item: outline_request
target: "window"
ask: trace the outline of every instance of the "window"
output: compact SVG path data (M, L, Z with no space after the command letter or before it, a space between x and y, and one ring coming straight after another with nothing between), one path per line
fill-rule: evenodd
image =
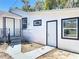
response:
M27 27L27 18L22 18L22 29L26 29Z
M71 18L67 19L63 19L62 22L62 32L61 30L62 34L63 39L64 38L67 38L71 39L69 38L77 39L78 37L78 18Z
M42 24L42 20L34 20L33 22L33 26L41 26Z

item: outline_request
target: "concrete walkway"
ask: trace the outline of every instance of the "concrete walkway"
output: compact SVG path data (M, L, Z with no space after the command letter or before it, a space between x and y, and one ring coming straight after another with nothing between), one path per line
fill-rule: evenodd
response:
M35 59L40 56L48 52L53 49L55 49L53 47L45 46L42 47L32 51L25 53L21 53L21 45L19 44L20 45L15 45L13 48L9 46L7 50L5 52L12 56L14 59Z
M40 48L39 48L30 52L24 53L23 57L25 57L25 59L27 58L30 59L35 59L40 56L48 52L53 49L55 49L53 47L45 46Z
M20 53L21 53L21 44L17 44L19 45L9 46L5 52L12 56L16 55Z

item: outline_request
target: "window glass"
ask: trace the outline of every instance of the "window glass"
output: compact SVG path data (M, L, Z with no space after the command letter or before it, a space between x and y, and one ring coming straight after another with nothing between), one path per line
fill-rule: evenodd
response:
M42 24L42 20L34 20L33 22L33 26L41 26Z
M63 38L78 38L78 19L76 18L72 18L74 19L66 19L62 20L63 22L62 26L63 26L62 28L63 32L62 30L63 34Z
M72 19L68 20L64 20L64 27L67 28L76 28L76 22L77 24L76 20L77 21L76 19Z
M27 19L23 19L23 24L27 24Z
M26 29L27 27L27 18L22 18L22 29Z
M69 38L76 38L77 36L77 34L76 29L64 29L64 37Z

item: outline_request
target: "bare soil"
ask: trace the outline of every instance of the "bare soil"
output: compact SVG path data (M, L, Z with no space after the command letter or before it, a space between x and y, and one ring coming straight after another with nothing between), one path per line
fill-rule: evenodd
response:
M24 53L34 50L43 46L44 45L41 45L36 43L33 43L29 44L22 44L21 47L21 52Z
M8 44L6 43L2 43L4 44L0 44L0 59L13 59L11 56L6 53L5 54L5 50L8 48Z
M4 44L0 44L0 52L4 52L8 47L8 44L6 43L2 43Z
M14 59L6 53L2 52L0 52L0 59Z
M52 50L49 52L37 58L38 59L70 59L71 55L71 53L64 51L56 49Z

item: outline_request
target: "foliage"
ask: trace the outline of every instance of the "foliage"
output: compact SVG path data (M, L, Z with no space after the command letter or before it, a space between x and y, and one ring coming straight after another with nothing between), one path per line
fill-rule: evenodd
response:
M79 0L77 0L76 5L76 7L79 7Z
M29 2L29 0L22 0L23 3Z
M65 8L66 4L68 1L69 0L58 0L57 2L58 6L57 7L61 9L61 8Z
M22 0L23 4L24 2L24 7L23 5L22 10L27 11L33 11L33 10L30 5L29 2L29 0Z
M28 8L24 6L23 6L22 10L27 12L28 11L34 11L34 9L30 7Z
M44 7L43 2L44 1L39 0L37 0L35 4L35 10L39 11L44 9L43 5Z
M45 9L48 10L55 8L56 8L57 4L56 5L56 0L45 0Z
M35 5L34 3L34 7L30 6L29 3L30 0L22 0L22 1L24 4L25 5L21 8L25 11L37 11L38 9L38 11L46 9L45 10L57 9L70 8L75 7L79 7L79 0L36 0Z

